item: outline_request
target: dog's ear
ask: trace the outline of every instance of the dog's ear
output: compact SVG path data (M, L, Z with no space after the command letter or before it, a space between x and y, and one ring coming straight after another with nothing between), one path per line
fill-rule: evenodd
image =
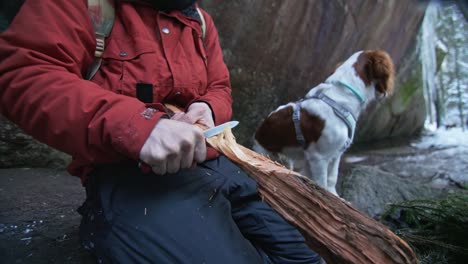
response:
M380 93L386 95L393 93L395 73L393 61L386 51L378 50L368 50L361 53L358 58L357 62L353 65L359 75L366 85L371 85L373 82L375 85L375 89Z

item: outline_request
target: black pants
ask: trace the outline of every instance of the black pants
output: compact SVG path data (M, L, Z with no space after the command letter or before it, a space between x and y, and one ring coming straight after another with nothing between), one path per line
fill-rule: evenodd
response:
M319 263L320 257L308 248L299 232L290 225L259 198L256 188L256 183L240 169L224 157L203 163L194 169L180 171L179 173L166 175L142 174L136 165L123 165L97 168L92 174L87 189L87 200L79 210L83 217L80 229L80 235L83 245L95 253L99 261L106 263L229 263L237 264L248 263Z

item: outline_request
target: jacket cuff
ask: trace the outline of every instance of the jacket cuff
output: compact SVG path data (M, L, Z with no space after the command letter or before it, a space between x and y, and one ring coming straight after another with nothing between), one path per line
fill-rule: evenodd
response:
M120 129L120 133L117 133L113 143L116 150L126 156L134 160L138 160L141 149L143 145L146 141L154 127L161 118L167 118L167 114L164 107L160 104L148 104L148 105L138 108L136 114L134 114L124 127Z

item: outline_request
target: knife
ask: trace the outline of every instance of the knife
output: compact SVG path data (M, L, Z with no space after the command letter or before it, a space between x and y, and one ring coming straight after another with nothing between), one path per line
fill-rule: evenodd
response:
M236 127L239 123L238 121L231 121L227 122L209 129L204 130L203 133L206 139L217 135L223 132L228 125L231 129L232 128ZM152 171L151 166L148 165L142 162L139 162L138 165L140 169L144 174L148 174Z
M238 121L231 121L227 122L209 129L203 131L205 138L209 138L217 135L224 131L225 128L228 127L232 128L236 127L239 123Z

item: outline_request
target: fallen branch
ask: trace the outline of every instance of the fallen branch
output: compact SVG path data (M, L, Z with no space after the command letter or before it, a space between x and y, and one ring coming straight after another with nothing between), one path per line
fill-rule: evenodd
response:
M280 164L273 161L236 143L235 138L228 127L221 135L206 139L209 144L237 164L248 174L257 181L260 195L267 203L289 222L298 228L305 238L308 245L325 259L327 263L374 263L378 264L401 263L418 263L416 256L408 244L393 233L382 224L363 214L349 204L320 187L308 178L286 168Z

